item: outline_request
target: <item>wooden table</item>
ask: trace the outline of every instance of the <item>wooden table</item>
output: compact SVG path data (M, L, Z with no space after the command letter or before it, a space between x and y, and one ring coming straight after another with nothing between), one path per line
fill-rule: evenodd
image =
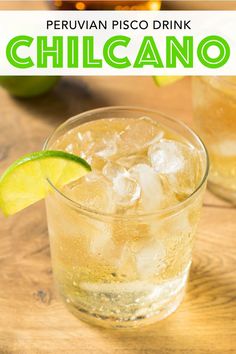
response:
M72 353L87 354L155 354L176 353L193 354L208 353L217 354L236 353L236 209L207 192L200 225L197 236L188 291L183 303L175 314L151 327L133 332L121 332L96 328L79 321L70 314L54 292L44 206L42 202L7 219L0 216L0 354ZM11 97L4 91L0 89L0 173L13 160L25 153L40 149L46 137L64 120L77 113L100 106L117 105L136 105L157 109L191 124L191 94L190 79L185 79L171 86L159 89L154 84L151 78L133 77L118 78L92 77L88 78L64 78L53 92L44 97L28 100L18 100Z

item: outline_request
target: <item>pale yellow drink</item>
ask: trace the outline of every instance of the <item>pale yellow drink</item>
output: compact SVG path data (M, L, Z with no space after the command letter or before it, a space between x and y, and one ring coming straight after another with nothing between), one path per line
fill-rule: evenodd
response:
M184 126L154 112L122 108L112 108L86 113L73 119L60 128L49 141L47 147L69 151L84 157L92 165L92 173L64 187L60 192L54 189L47 199L47 209L53 267L56 283L61 295L71 310L80 318L106 326L121 327L137 326L162 319L175 310L182 299L191 261L192 245L200 212L207 171L207 157L203 146L196 136Z
M197 77L193 79L193 92L194 114L195 125L198 133L202 138L207 147L210 158L210 165L209 186L213 191L222 197L236 203L236 77Z

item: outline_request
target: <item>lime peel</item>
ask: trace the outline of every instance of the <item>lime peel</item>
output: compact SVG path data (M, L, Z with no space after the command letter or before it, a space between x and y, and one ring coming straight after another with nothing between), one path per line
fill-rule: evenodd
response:
M14 214L19 211L45 197L50 189L50 182L58 188L83 176L92 170L91 169L90 165L84 160L78 156L62 151L50 150L45 151L41 151L28 154L15 161L2 175L0 178L0 207L6 216Z
M177 81L178 81L184 77L182 76L154 76L153 78L157 86L162 87L162 86L166 86L170 84L175 83Z
M5 89L12 95L16 97L23 98L29 98L37 96L44 94L53 88L59 80L59 77L49 76L0 76L0 85Z

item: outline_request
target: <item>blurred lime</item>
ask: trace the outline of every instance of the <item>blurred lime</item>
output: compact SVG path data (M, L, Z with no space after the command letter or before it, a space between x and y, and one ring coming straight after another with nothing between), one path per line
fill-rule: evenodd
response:
M60 77L48 76L0 76L0 85L8 91L11 95L24 98L37 96L45 93L51 89L56 84Z
M153 77L156 84L161 87L161 86L165 86L173 83L181 79L182 78L184 77L182 76L155 76Z

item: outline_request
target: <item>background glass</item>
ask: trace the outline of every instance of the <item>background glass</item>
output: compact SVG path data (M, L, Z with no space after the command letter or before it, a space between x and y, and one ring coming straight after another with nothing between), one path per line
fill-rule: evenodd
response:
M195 125L198 133L202 138L207 147L210 158L210 165L209 186L212 191L218 195L236 204L236 77L195 77L193 80L193 95L194 117Z

